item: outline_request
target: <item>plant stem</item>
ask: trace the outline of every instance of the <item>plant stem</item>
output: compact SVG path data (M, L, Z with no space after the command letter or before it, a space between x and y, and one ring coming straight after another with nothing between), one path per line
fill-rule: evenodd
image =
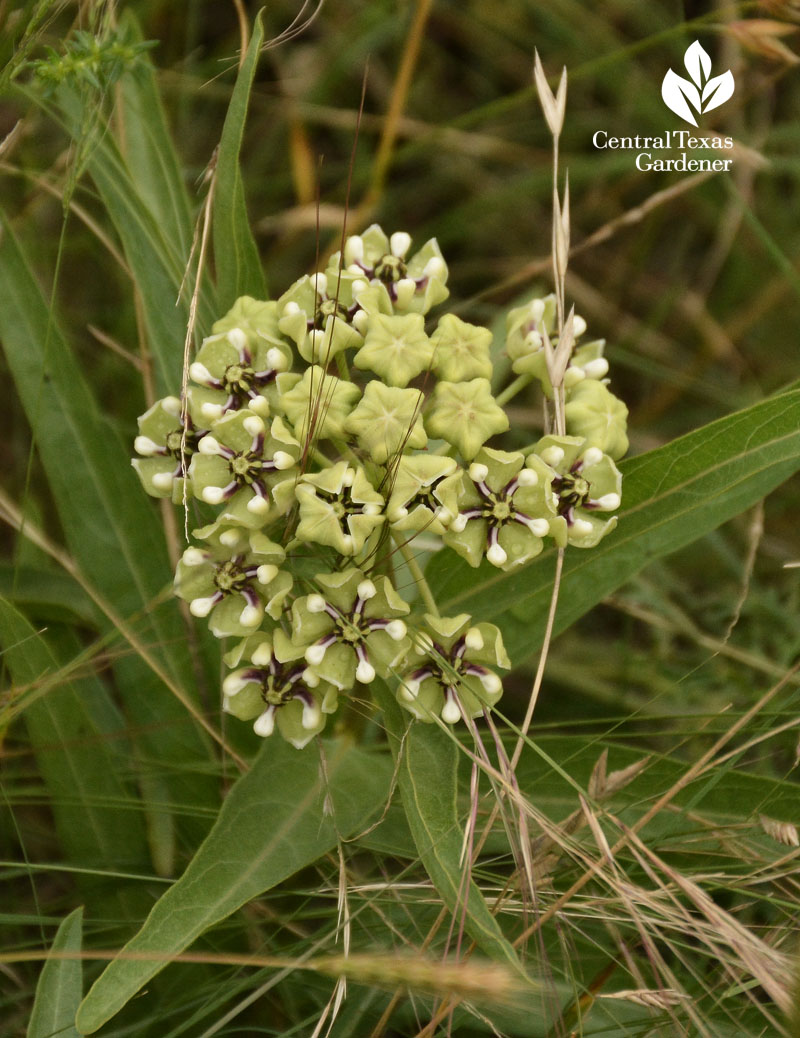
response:
M517 376L517 378L513 381L500 393L495 397L495 401L499 406L503 406L523 389L533 381L534 376L528 373L524 373Z
M435 599L413 552L409 546L409 541L402 539L402 533L391 532L396 545L405 561L428 611L434 616L438 618L440 614Z
M357 467L362 467L362 460L348 444L341 440L330 437L340 455L350 461L350 463Z

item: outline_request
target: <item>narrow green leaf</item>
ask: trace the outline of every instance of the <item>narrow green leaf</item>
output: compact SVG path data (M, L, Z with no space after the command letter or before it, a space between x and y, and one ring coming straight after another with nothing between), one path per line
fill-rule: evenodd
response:
M175 243L179 256L188 256L192 237L192 212L182 170L161 100L153 66L148 56L141 53L134 65L128 69L120 81L122 128L124 136L126 162L138 194L147 208L156 218L167 240ZM127 39L135 43L144 40L137 20L131 9L121 13L120 25Z
M129 453L100 414L83 371L55 323L36 282L7 224L0 226L0 338L54 496L69 550L86 578L125 618L145 608L147 613L136 629L156 654L162 645L165 666L184 687L191 687L192 673L187 651L179 651L186 638L177 611L167 606L154 611L148 604L162 589L171 571L158 512L143 493L130 464ZM208 761L208 741L189 720L183 706L158 683L142 660L133 656L120 659L115 666L130 716L142 733L140 743L147 759L174 764ZM213 776L175 774L172 783L171 803L216 801ZM199 835L200 818L190 822Z
M192 274L184 281L189 264L193 231L188 197L182 186L178 162L158 100L150 59L141 57L138 68L129 70L121 82L123 104L119 141L114 138L111 126L87 149L85 165L100 194L104 206L116 230L141 304L158 394L175 393L180 383L188 314L188 302L194 283ZM63 122L66 131L75 136L91 116L85 109L86 99L64 86L58 92L59 110L47 113ZM202 277L198 306L198 330L208 330L217 316L210 276Z
M42 695L32 696L23 713L39 770L47 788L58 834L68 859L84 867L139 868L149 861L144 830L132 793L121 778L127 769L125 762L124 721L118 714L100 681L83 678L72 681L60 680ZM0 598L0 643L4 662L16 685L29 686L57 673L62 665L41 634L11 605Z
M157 395L175 394L180 387L188 314L187 291L177 305L181 285L189 260L188 248L184 252L180 241L170 239L159 221L158 212L154 213L140 195L134 176L113 140L105 136L91 153L88 169L118 234L142 304L149 348L153 356ZM199 327L209 329L216 316L206 278L198 312ZM189 278L189 294L193 284Z
M0 333L4 351L53 491L71 552L92 582L125 613L134 612L160 591L170 570L159 517L143 493L130 464L130 455L101 416L84 373L51 316L37 284L7 223L0 232Z
M265 299L266 289L260 259L248 217L239 160L250 94L263 40L262 18L260 11L255 19L251 40L234 88L224 125L217 158L216 183L213 211L213 237L219 306L222 311L227 310L239 296L246 294Z
M375 682L379 704L382 709L393 752L401 757L398 775L398 784L410 829L420 858L437 891L458 922L463 917L465 930L486 955L511 967L522 976L526 975L513 946L507 940L474 881L464 882L464 868L460 862L463 837L457 807L459 749L454 739L435 725L409 722L385 686Z
M88 627L97 627L99 622L97 609L82 589L66 574L60 571L28 566L17 567L8 563L0 563L0 594L34 618L44 620L77 622Z
M190 246L185 231L176 231L176 217L163 221L161 212L167 200L152 201L159 186L149 178L159 175L142 156L127 157L130 150L127 134L121 130L119 143L114 139L112 126L106 126L90 143L85 142L85 155L82 168L89 172L119 238L132 281L141 304L158 394L174 393L180 383L184 343L188 318L188 296L186 287L179 303L181 286L189 261ZM58 109L43 105L48 116L62 123L66 132L77 140L83 140L84 126L97 120L97 113L86 107L89 102L82 94L62 84L57 93ZM210 279L205 277L199 299L198 320L200 329L209 328L216 316ZM148 130L140 126L133 109L127 109L132 118L134 136L147 135ZM146 96L139 99L138 106L147 104ZM129 70L126 79L135 75ZM162 194L168 190L163 184Z
M640 571L647 563L678 550L746 510L800 469L800 391L791 391L762 402L692 432L667 445L623 463L623 509L618 528L592 550L567 549L555 628L557 634ZM447 613L466 611L501 626L511 659L517 664L540 649L549 606L555 565L554 550L516 571L504 573L486 563L474 571L441 555L433 560L425 573Z
M213 829L181 877L156 904L141 929L93 985L79 1011L77 1023L82 1034L93 1033L120 1010L139 989L206 930L236 911L239 907L314 862L336 845L337 833L345 838L360 830L383 806L390 790L391 769L388 760L346 744L325 742L325 767L321 769L319 755L311 748L302 753L275 738L265 744L248 774L238 781L225 801ZM158 961L124 958L125 953L153 957ZM333 805L333 815L326 807L328 797Z
M34 1005L27 1031L28 1038L80 1038L73 1022L82 997L82 964L79 959L53 958L45 961L37 986ZM55 953L77 953L81 951L83 910L80 906L63 920L54 939L51 951Z

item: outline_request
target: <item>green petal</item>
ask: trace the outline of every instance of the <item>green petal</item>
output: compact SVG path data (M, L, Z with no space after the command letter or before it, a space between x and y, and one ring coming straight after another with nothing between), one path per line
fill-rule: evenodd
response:
M586 438L588 446L595 446L615 459L619 459L627 452L629 444L626 433L628 409L624 403L611 393L603 383L593 380L586 380L579 383L570 390L565 408L565 417L569 433Z
M576 523L568 527L568 541L570 545L581 548L590 548L595 546L609 533L617 526L617 517L601 518L596 513L588 512L583 509L575 509L575 519L589 524L591 528L585 530Z
M243 721L249 721L254 719L262 713L265 705L261 693L260 686L252 681L233 696L224 695L223 700L223 711Z
M423 396L419 390L388 387L377 381L372 381L367 385L362 399L345 422L345 431L357 437L359 444L376 463L383 464L393 455L402 450L424 448L427 444L427 438L422 424L421 411Z
M381 376L390 386L405 387L410 380L429 368L433 354L433 347L424 330L424 318L419 314L389 315L377 314L371 318L363 345L354 358L355 367L372 371Z
M433 369L440 379L453 382L468 380L476 377L491 378L493 369L490 357L490 348L492 341L492 333L488 329L467 323L453 314L446 314L440 321L431 339L434 348Z
M304 709L302 703L295 698L276 710L276 723L281 736L297 749L302 749L319 734L325 729L327 718L316 698L314 695L315 704L319 710L319 718L317 724L309 728L303 726Z
M440 438L457 447L462 456L468 460L474 458L485 441L493 435L506 431L509 427L509 421L504 411L495 403L488 379L478 378L463 383L440 382L434 390L431 409L424 422L429 435Z
M294 645L303 649L331 632L334 626L334 620L326 612L312 613L307 606L309 596L304 596L294 601L292 608L292 641Z
M312 670L322 679L329 682L342 691L352 691L355 684L355 677L357 665L357 659L354 649L337 642L328 647L321 663L313 665Z
M229 595L213 608L209 615L208 622L209 629L214 636L220 638L231 636L242 637L252 633L253 628L243 625L240 621L240 616L247 603L241 595L236 593Z
M360 397L360 392L357 386L326 374L317 366L312 366L299 378L288 373L278 376L277 382L283 410L293 427L298 438L305 443L313 422L314 437L340 439L345 438L344 423Z
M507 562L501 567L504 571L508 571L528 561L541 553L544 546L543 540L535 535L524 526L518 523L508 523L502 527L498 537L498 542L507 555Z
M487 547L488 523L483 519L474 519L467 522L465 529L459 533L455 533L448 529L443 536L444 543L451 547L473 567L479 566L485 554Z
M137 419L139 433L160 445L164 445L168 434L172 432L181 430L181 407L180 400L174 396L169 396L156 401L146 412Z
M133 458L131 463L140 479L142 486L146 493L153 497L172 500L174 504L181 504L184 498L184 480L179 477L172 478L168 485L164 485L168 476L172 476L176 467L176 460L171 457L153 457L151 458ZM186 499L190 498L194 495L191 479L187 479L185 483Z

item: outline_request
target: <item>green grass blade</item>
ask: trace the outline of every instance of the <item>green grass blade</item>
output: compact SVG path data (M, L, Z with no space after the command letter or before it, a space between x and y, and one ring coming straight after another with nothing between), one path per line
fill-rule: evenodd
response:
M213 238L219 305L222 312L228 309L239 296L247 294L262 299L266 297L266 288L257 247L250 228L239 161L250 93L263 39L262 19L260 12L255 19L251 40L233 92L224 125L218 153L213 214Z
M457 810L459 750L455 740L435 725L412 723L406 734L407 720L384 685L379 687L378 696L393 749L401 755L398 782L407 819L420 858L437 891L458 922L463 915L465 930L483 952L493 959L510 966L520 975L526 976L515 950L505 936L474 881L464 882L464 870L460 861L463 836Z
M27 1031L27 1038L80 1038L74 1025L75 1014L82 997L82 962L78 960L52 958L45 962L37 986L35 1000ZM64 919L57 932L51 949L53 953L76 953L81 951L83 910L80 906Z
M346 744L326 743L326 783L321 774L319 755L311 748L302 753L275 738L264 746L249 773L239 780L225 801L213 829L182 876L156 904L139 932L126 946L122 954L153 955L156 962L120 957L110 964L93 986L79 1010L77 1025L82 1033L93 1033L122 1008L142 986L205 931L236 911L239 907L315 861L336 845L337 833L346 838L366 825L387 799L392 771L387 760ZM335 819L323 809L327 794L334 805Z
M567 549L555 628L558 634L653 560L669 554L694 541L750 507L800 469L800 391L792 391L767 400L712 423L651 452L623 463L623 509L618 529L592 550ZM504 573L486 563L475 571L442 555L432 561L425 576L439 592L441 606L449 613L466 611L501 625L510 656L516 664L537 651L541 643L552 590L555 555L552 551L517 571Z

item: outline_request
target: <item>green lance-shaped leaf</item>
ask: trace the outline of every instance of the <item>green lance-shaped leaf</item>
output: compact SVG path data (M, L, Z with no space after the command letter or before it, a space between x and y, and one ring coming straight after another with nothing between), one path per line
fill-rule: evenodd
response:
M99 192L103 204L117 232L127 265L141 302L149 349L153 359L157 396L173 393L180 382L190 296L194 285L193 270L180 292L189 261L191 232L183 215L185 206L176 195L175 166L178 160L166 154L172 147L152 82L152 68L143 57L139 68L127 71L121 82L123 123L130 124L131 136L121 135L118 143L109 127L87 150L86 167ZM58 92L60 117L68 133L76 134L86 119L86 98L64 86ZM201 332L211 327L217 313L209 277L202 280L198 309L198 327ZM175 210L166 217L167 197L175 195Z
M217 273L218 303L221 313L229 309L237 298L243 295L265 298L266 289L257 247L253 237L247 213L243 181L239 162L249 99L263 39L262 19L260 12L256 17L249 46L235 85L223 128L216 165L216 181L213 211L213 234L214 256Z
M120 89L126 162L139 197L156 219L167 240L174 243L179 255L188 257L192 238L192 210L181 165L162 105L154 68L148 55L140 54L136 62L120 79ZM141 43L143 36L135 15L130 9L121 12L120 25L129 43Z
M629 580L649 562L683 548L750 507L800 469L800 391L795 390L757 404L694 431L664 446L622 463L623 503L617 530L597 546L589 550L567 549L555 626L556 633L567 628L602 599ZM485 564L475 571L454 562L445 551L429 565L425 576L437 592L441 607L449 613L465 611L500 625L509 654L515 665L540 649L550 602L556 553L552 551L518 570L504 574Z
M149 347L153 357L157 396L173 393L180 382L188 316L188 298L194 286L193 275L189 277L180 304L176 305L189 257L180 240L170 238L160 223L160 214L149 207L149 200L139 193L145 186L137 184L135 167L131 169L113 140L106 135L91 152L88 169L118 234L141 301ZM201 331L212 326L215 310L207 277L203 284L198 310L198 326Z
M7 222L0 225L0 340L45 469L69 550L86 578L123 618L137 613L162 591L170 570L163 530L156 511L142 493L128 453L100 412L85 373L58 328ZM185 708L153 678L152 672L137 655L119 659L114 668L129 715L142 733L138 740L147 759L171 762L208 761L208 742L188 723ZM161 658L158 648L150 649L185 688L193 682L188 652L175 649L184 643L184 631L174 608L151 611L136 631L150 645L171 647ZM212 776L182 775L176 771L168 776L171 803L216 801L216 787ZM186 821L195 839L205 827L198 818Z
M17 566L11 563L0 563L0 596L4 597L26 614L45 621L79 623L84 626L93 627L98 624L98 611L87 595L77 586L72 578L58 570L29 565Z
M409 826L421 860L437 891L458 922L463 914L465 930L484 954L513 968L520 976L527 977L514 949L505 936L476 884L471 880L464 882L464 867L461 861L463 835L457 808L459 750L455 739L437 726L412 722L409 727L407 718L385 685L376 680L372 686L382 710L393 751L399 755L398 785Z
M200 935L248 902L317 860L336 845L337 835L347 838L366 826L387 800L391 778L390 761L343 743L325 742L325 768L320 768L320 757L311 747L302 752L274 739L266 742L248 774L239 780L226 799L214 827L180 879L157 902L143 926L94 984L78 1012L77 1025L82 1034L91 1034L116 1014L147 982Z
M74 1025L75 1015L82 997L82 964L80 959L58 958L58 953L77 953L81 951L83 908L77 908L63 920L56 934L51 949L55 957L46 961L41 972L37 986L34 1004L27 1030L27 1038L80 1038Z
M61 843L68 859L85 867L128 869L146 866L148 858L144 829L134 801L121 776L126 769L124 744L120 745L119 736L124 724L99 680L88 678L67 681L58 675L61 665L46 641L18 611L0 597L0 644L4 663L15 684L22 686L43 686L30 695L23 713L39 769L50 796L50 804ZM131 906L123 898L115 902L116 910L127 914Z

